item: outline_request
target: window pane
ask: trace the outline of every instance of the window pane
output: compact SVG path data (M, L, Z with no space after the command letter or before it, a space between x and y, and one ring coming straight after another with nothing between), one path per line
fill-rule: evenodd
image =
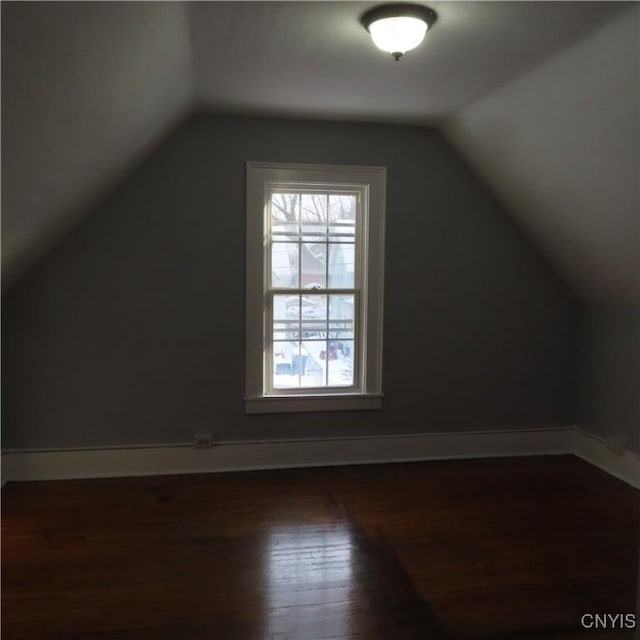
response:
M272 236L271 239L275 242L297 242L299 238L299 228L297 224L280 223L282 224L273 224L271 231Z
M302 311L301 315L303 323L311 322L318 323L317 321L326 322L327 314L327 295L321 295L307 294L309 295L300 296L301 300L301 305Z
M295 320L283 321L274 320L273 329L273 340L285 340L298 339L299 335L299 322L296 318Z
M327 319L327 295L275 295L273 306L273 382L276 389L326 386Z
M285 318L292 320L297 320L300 315L300 296L296 295L292 295L288 296L274 296L280 298L284 298L285 302Z
M273 343L273 383L275 388L297 388L299 385L299 375L293 371L293 363L292 356L297 348L298 342L283 341Z
M328 372L328 386L352 386L354 382L353 366L354 356L354 345L353 341L348 341L334 340L328 342L327 362Z
M271 205L272 227L274 228L278 225L284 223L297 223L300 218L300 195L287 193L273 193L271 197Z
M332 243L327 246L329 246L329 261L328 270L329 282L328 286L331 288L353 288L355 280L355 244L336 244Z
M327 329L327 322L325 318L316 320L303 318L301 330L302 332L301 338L305 339L326 339Z
M327 242L327 230L325 225L313 225L303 224L301 227L301 240L310 243Z
M274 340L295 339L299 339L299 296L289 295L275 295L273 298L273 322Z
M302 277L301 288L326 287L326 275L327 247L326 243L310 243L306 242L301 244L302 258Z
M303 369L301 370L300 383L300 387L322 387L326 386L325 363L321 357L322 353L326 353L327 345L326 341L314 340L302 342L300 365Z
M303 194L301 197L301 220L303 224L323 224L326 228L327 220L327 202L328 198L326 194Z
M355 242L355 225L351 223L344 224L333 224L329 226L329 240L336 243L340 242L353 243Z
M326 374L327 342L323 340L312 340L310 341L274 341L273 346L273 382L275 388L286 389L320 387L326 386Z
M297 307L298 301L298 296L282 295L273 295L273 316L274 320L287 320L291 319L291 316L288 312L290 305L286 304L293 300ZM297 320L298 314L296 309L295 317Z
M299 284L298 274L299 264L298 256L299 248L299 244L288 242L274 242L272 245L271 258L271 286L275 288L298 288Z
M301 329L303 338L312 339L326 339L327 323L327 297L324 295L309 295L302 297L302 310Z
M329 218L331 223L338 222L343 222L350 221L354 224L356 217L356 195L349 195L337 194L329 196Z
M354 321L355 317L354 313L355 307L353 295L330 295L329 322L329 339L353 339L354 335Z

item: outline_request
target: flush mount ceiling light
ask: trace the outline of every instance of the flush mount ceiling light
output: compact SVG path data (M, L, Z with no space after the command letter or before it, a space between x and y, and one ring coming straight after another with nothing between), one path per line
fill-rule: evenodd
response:
M397 62L405 52L418 46L424 38L426 32L435 22L437 15L431 8L422 5L402 3L396 3L377 6L364 13L361 18L361 22L370 34L375 45L382 50L391 53Z

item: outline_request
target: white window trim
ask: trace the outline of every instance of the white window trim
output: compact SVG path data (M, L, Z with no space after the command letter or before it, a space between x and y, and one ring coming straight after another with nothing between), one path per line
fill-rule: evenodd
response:
M247 413L270 413L380 409L382 404L382 354L385 204L386 200L386 168L382 167L248 162L246 180L246 381L245 409ZM365 356L365 366L361 373L361 387L354 391L329 388L326 393L313 390L311 394L295 389L291 393L265 394L264 382L265 378L264 337L269 328L265 326L264 297L268 275L265 268L265 248L268 241L266 229L266 195L269 185L278 182L293 182L320 185L336 184L365 187L368 203L363 209L367 216L365 227L368 235L364 244L365 250L362 289L367 294L362 303L362 318L360 323Z

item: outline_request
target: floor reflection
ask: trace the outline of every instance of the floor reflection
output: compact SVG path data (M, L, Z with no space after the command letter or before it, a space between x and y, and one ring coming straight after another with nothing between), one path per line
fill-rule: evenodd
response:
M380 640L451 640L426 599L419 591L401 560L396 549L379 530L366 532L361 528L351 525L353 581L358 588L356 598L365 614L358 619L359 628L353 637Z
M436 611L414 581L401 558L400 549L389 541L381 530L367 530L351 522L347 525L306 525L275 528L269 533L265 561L265 638L271 640L473 640L481 637L487 640L547 640L552 637L565 640L577 640L586 636L576 632L574 623L563 628L555 625L553 636L542 624L539 628L533 623L528 628L514 632L461 634L445 624L441 611ZM407 548L403 550L406 563Z
M275 640L296 639L307 637L330 638L348 637L349 633L352 581L352 542L350 530L343 526L321 525L304 525L272 529L268 541L266 567L267 638Z

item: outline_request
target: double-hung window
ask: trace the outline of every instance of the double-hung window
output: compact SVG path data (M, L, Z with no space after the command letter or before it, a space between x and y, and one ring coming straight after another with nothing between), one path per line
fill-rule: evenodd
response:
M385 186L386 169L377 167L298 165L249 162L247 168L246 325L246 410L250 413L363 409L372 409L381 407L383 276Z

